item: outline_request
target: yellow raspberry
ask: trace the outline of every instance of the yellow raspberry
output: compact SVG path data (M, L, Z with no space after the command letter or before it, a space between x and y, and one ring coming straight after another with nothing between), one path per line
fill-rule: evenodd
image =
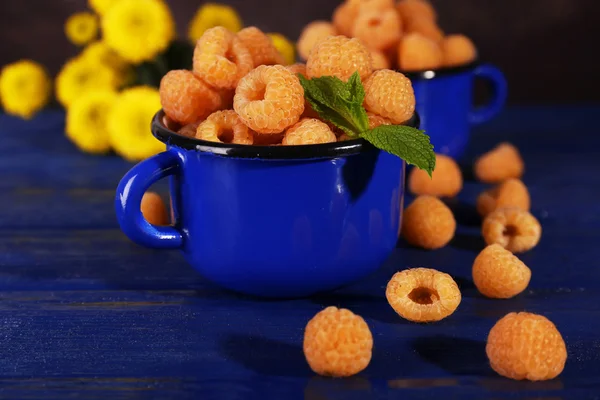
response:
M530 250L538 244L541 236L541 226L537 219L528 212L517 208L501 208L492 212L484 219L482 227L482 234L485 241L488 245L494 244L498 244L510 251L514 253L521 253Z
M428 19L432 21L436 21L437 17L436 11L433 7L428 1L424 0L402 0L397 3L397 12L401 15L403 22L407 23L412 20L417 19L424 18Z
M358 39L341 36L331 36L321 41L312 49L307 62L307 73L309 78L325 76L335 76L346 82L356 71L360 76L361 80L365 80L372 72L372 65L369 51Z
M430 195L438 197L454 197L459 193L463 185L463 180L461 171L457 163L451 157L441 154L436 154L436 164L431 178L424 170L413 168L409 174L408 179L408 186L411 193L415 195Z
M249 51L252 57L254 67L261 65L285 64L285 61L283 57L279 52L269 37L259 29L253 26L242 29L236 35L242 43Z
M307 60L311 51L317 43L331 36L335 36L337 32L333 24L326 21L314 21L305 26L297 42L298 53L302 59Z
M497 244L493 244L488 246L478 254L474 262L472 269L472 274L475 285L481 294L490 298L498 298L505 299L514 297L525 290L530 282L531 274L531 270L520 260L509 251Z
M341 377L346 377L354 375L365 369L370 362L372 354L373 338L369 328L363 318L346 309L339 309L335 307L328 307L315 315L308 323L304 331L303 349L306 360L312 370L316 373L324 376Z
M444 58L444 65L449 67L467 64L473 61L477 58L477 51L475 46L471 40L464 35L460 35L449 35L443 40L441 45Z
M263 66L258 67L241 79L236 89L234 100L234 108L244 123L253 130L259 133L279 133L297 122L304 110L304 91L297 76L293 75L290 71L281 65L269 66Z
M477 199L477 210L481 216L485 217L490 213L499 208L514 207L519 208L525 211L529 211L530 207L530 196L527 188L521 180L510 178L496 187L485 191L480 194Z
M252 55L249 50L236 35L224 28L219 26L207 30L197 42L194 52L193 59L193 69L195 74L213 87L221 89L230 89L235 88L240 78L246 75L253 67L253 62Z
M286 69L295 75L299 73L305 77L306 77L306 65L302 63L297 63L290 65L286 66Z
M400 70L405 71L419 71L437 69L441 67L443 63L443 54L439 45L430 39L418 33L411 33L404 36L401 40L398 49L398 65Z
M196 138L209 141L224 143L229 143L250 145L253 144L253 134L246 125L244 125L238 115L232 110L225 110L216 112L212 114L204 121L198 125L196 133Z
M288 128L282 142L283 145L298 145L317 144L328 143L337 141L336 137L327 124L317 119L311 118L306 118L301 120L290 128Z
M357 10L359 14L370 11L383 11L391 9L394 9L394 0L347 0L348 4L352 7Z
M219 94L189 71L185 70L171 70L161 80L159 93L162 107L166 115L173 120L183 125L192 123L205 118L211 113L219 108L221 101Z
M364 106L366 110L388 119L395 124L402 124L408 120L413 116L415 108L415 97L411 81L401 73L389 70L380 70L374 72L364 83L365 95Z
M402 219L402 235L409 244L427 249L436 249L444 247L453 238L456 228L456 221L450 209L441 201L437 198L432 196L418 196L405 210Z
M433 41L440 46L445 36L444 33L435 22L427 18L416 18L410 20L406 22L405 27L405 32L410 33L417 33Z
M369 120L369 129L373 129L379 126L384 125L389 125L393 124L387 119L376 114L367 111L367 115Z
M415 268L402 271L395 274L388 283L386 289L386 297L390 305L401 317L414 322L432 322L441 320L451 315L457 308L461 301L461 293L456 283L451 276L433 269L423 268Z
M390 63L387 57L383 52L376 50L371 49L370 52L371 57L372 65L374 71L382 69L390 69Z
M504 141L495 147L495 148L479 157L474 164L474 173L479 180L486 183L499 183L510 178L520 178L523 174L525 166L518 149L513 145Z
M358 15L358 9L346 2L341 4L335 8L332 18L332 22L337 32L337 34L342 35L347 37L351 37L354 24L355 20Z
M199 124L199 122L194 122L196 123L192 123L185 125L177 130L176 130L178 134L184 136L192 138L194 138L196 134L197 128Z
M353 28L352 36L358 39L370 49L379 50L384 50L397 45L400 39L402 26L401 21L397 13L394 9L390 9L382 11L372 10L359 14L355 21Z
M554 324L544 316L523 312L516 313L512 312L498 321L490 331L487 339L486 352L492 369L500 375L511 379L537 381L548 380L556 377L563 371L567 357L566 345L560 333Z
M169 219L166 207L161 197L157 193L153 192L145 192L142 198L141 205L141 211L143 216L149 224L163 226L169 224Z

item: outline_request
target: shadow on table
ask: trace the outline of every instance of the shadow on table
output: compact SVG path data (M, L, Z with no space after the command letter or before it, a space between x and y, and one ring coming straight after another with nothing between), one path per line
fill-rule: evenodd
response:
M461 200L457 198L446 198L442 200L451 210L458 224L463 226L476 227L480 226L482 221L480 216L477 211L475 206L471 204Z
M327 293L315 296L310 299L313 303L317 304L324 308L331 306L335 306L339 308L346 308L360 315L364 318L388 324L407 324L409 322L398 316L390 306L385 297L385 289L382 289L382 296L377 296L365 294L331 293Z
M458 249L472 252L477 253L481 252L486 246L484 239L479 235L469 235L458 233L454 237L449 244L450 246Z

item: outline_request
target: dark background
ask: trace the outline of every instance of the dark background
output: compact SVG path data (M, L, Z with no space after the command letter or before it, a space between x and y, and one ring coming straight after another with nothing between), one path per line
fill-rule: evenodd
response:
M508 78L510 90L509 101L513 103L580 103L600 100L597 69L600 65L596 62L600 32L600 0L432 0L440 15L440 25L447 33L463 33L471 37L479 48L480 56L483 61L494 63L502 69ZM66 59L77 52L76 48L68 43L63 33L63 22L71 13L86 9L86 0L0 0L0 66L26 56L45 64L54 75ZM329 19L338 0L230 0L221 2L230 4L238 9L246 25L255 25L266 31L278 31L295 40L305 24L314 19ZM182 0L167 0L177 20L179 33L185 35L187 24L202 1Z

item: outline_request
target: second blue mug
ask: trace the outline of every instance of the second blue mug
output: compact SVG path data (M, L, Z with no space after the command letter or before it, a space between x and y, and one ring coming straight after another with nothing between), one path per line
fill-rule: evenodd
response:
M404 73L412 80L416 101L416 108L421 120L421 127L430 137L436 153L442 153L458 159L463 155L469 142L471 126L486 122L496 115L503 107L507 97L507 84L502 72L493 65L473 63L464 66L425 71L414 73ZM492 98L487 105L475 108L473 104L473 87L476 79L483 79L491 83L493 90Z

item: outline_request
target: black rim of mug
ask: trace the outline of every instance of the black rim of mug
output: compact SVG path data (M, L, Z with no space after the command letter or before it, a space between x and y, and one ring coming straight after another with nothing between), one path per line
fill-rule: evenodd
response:
M210 153L215 155L240 158L280 160L301 159L332 158L356 154L375 147L363 139L355 139L339 142L309 145L279 146L262 146L219 143L192 138L181 135L167 128L163 123L164 112L162 108L153 118L151 128L153 135L159 140L169 146L175 146L189 150L194 150L205 153ZM420 127L420 119L416 110L412 118L404 124L416 128Z

